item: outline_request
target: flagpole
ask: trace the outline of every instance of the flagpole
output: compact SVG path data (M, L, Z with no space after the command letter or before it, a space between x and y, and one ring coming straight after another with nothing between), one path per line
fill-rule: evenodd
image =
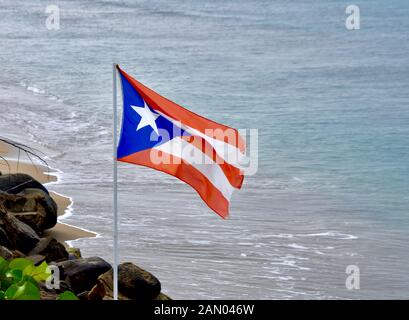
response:
M114 121L113 128L113 212L114 216L113 237L113 296L114 300L118 300L118 207L117 184L117 85L116 62L113 65L113 117Z

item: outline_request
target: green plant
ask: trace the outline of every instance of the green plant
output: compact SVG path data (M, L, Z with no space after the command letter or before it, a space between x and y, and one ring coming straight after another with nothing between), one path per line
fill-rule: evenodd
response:
M51 271L46 262L44 262L37 266L35 266L31 260L23 258L18 258L8 261L1 257L0 258L0 300L40 300L40 294L39 283L47 280L52 275ZM79 300L72 292L66 291L59 295L58 300Z
M63 291L65 292L61 293L57 299L58 300L78 300L78 298L75 294L70 291Z

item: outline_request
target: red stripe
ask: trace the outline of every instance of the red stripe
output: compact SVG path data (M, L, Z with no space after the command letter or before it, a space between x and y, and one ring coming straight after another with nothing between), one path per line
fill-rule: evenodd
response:
M218 155L216 151L211 144L201 137L197 136L183 136L182 138L194 146L198 149L205 154L217 164L215 165L219 165L232 186L238 189L240 189L243 183L244 177L243 171L232 165L228 163L222 158Z
M206 176L189 164L184 162L183 159L155 149L147 149L127 156L119 159L118 161L141 165L155 169L176 177L189 185L196 190L205 203L214 211L224 219L226 219L229 215L229 203L219 190L208 180ZM150 153L157 153L155 157L166 158L165 164L155 164L150 160L155 156Z
M215 139L220 140L233 145L238 148L243 154L245 150L245 145L244 141L237 130L210 120L190 111L162 96L142 84L130 76L118 66L117 67L119 71L151 107L182 123L199 131L205 134L210 134L205 130L218 130L223 132L215 131L211 137ZM231 136L223 137L223 134L226 134L232 131Z

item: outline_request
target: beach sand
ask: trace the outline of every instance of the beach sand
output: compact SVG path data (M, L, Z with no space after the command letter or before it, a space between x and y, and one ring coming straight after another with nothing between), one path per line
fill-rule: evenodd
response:
M3 159L0 158L0 170L3 174L12 173L24 173L31 176L43 184L45 184L48 190L47 183L57 182L58 178L49 167L43 164L39 163L33 159L33 162L20 152L19 156L19 150L1 141L0 142L0 156L7 160L7 164ZM55 227L45 232L43 236L50 236L62 242L75 240L81 238L96 237L95 233L87 231L77 227L58 222ZM58 216L61 217L65 214L72 204L72 200L70 198L49 190L50 195L58 205Z

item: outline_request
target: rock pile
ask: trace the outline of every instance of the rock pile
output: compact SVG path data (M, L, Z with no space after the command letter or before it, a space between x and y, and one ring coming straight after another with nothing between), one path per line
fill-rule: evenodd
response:
M51 237L44 237L44 231L55 226L57 222L57 205L43 185L30 176L23 174L0 175L0 256L8 260L15 258L24 257L33 261L36 266L44 261L57 266L60 271L60 289L47 289L45 285L41 287L41 298L47 300L54 300L60 292L69 290L75 293L82 300L108 300L113 299L113 271L111 265L100 257L83 258L79 250L75 248L69 248L64 244ZM171 299L161 292L161 283L155 276L131 263L124 263L119 266L118 272L119 276L119 298L125 300L166 300Z

